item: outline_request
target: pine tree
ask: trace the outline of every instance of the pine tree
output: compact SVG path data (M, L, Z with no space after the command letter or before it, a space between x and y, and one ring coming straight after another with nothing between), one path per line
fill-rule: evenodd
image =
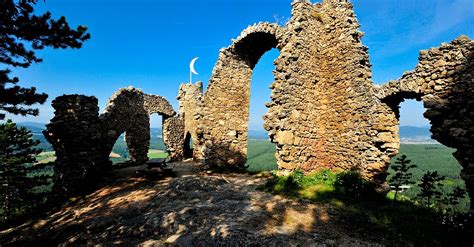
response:
M87 28L83 26L78 26L77 29L71 29L68 24L65 17L61 17L57 20L51 19L51 13L47 12L41 15L34 15L33 12L37 0L2 0L0 3L0 63L5 65L7 68L0 68L0 120L5 119L5 113L28 115L38 115L38 109L27 107L37 103L43 104L47 98L47 94L43 93L37 93L35 87L27 88L16 85L20 80L16 77L10 78L10 70L7 66L16 67L27 68L33 63L38 63L43 60L35 55L35 50L40 50L46 47L61 48L80 48L85 40L89 39L90 35L86 32Z
M394 201L395 204L397 200L397 196L401 186L403 185L414 184L411 180L413 174L408 170L418 167L416 165L412 164L411 165L411 160L409 160L405 154L404 154L399 157L391 167L395 172L394 176L389 180L390 184L391 185L395 188Z
M428 207L430 207L432 202L433 202L433 199L440 199L442 195L442 194L438 189L442 182L445 178L445 176L443 176L439 175L437 171L432 172L428 171L422 176L421 180L421 184L419 184L420 190L419 194L417 196L426 201L427 208Z
M46 102L47 94L43 93L37 93L35 87L25 88L17 85L20 80L16 77L10 78L10 69L14 67L27 68L34 63L38 63L43 60L35 55L35 51L50 47L57 49L74 48L81 48L84 41L90 38L86 27L80 25L75 29L70 28L64 16L56 20L51 18L50 11L40 15L33 14L37 0L0 0L0 63L6 67L0 69L0 121L5 118L6 113L25 115L38 115L38 109L30 108L33 104ZM35 156L41 151L34 147L39 143L33 140L30 132L24 128L19 128L9 120L5 123L0 125L0 190L1 206L6 219L15 215L19 211L32 208L44 198L42 194L34 189L47 183L45 176L34 176L41 167L37 165L32 165L35 161Z
M45 167L41 165L32 165L36 160L35 156L42 151L34 147L40 142L37 140L33 140L31 132L24 127L19 128L10 119L5 123L0 125L0 196L2 204L1 206L4 214L4 220L8 220L13 216L17 214L17 212L27 208L32 208L43 200L44 195L34 189L40 186L49 184L48 180L50 176L42 175L34 175Z

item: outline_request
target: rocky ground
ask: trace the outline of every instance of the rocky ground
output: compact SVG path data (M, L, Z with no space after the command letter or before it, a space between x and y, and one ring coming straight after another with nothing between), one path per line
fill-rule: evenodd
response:
M265 182L265 178L244 174L210 174L200 170L195 163L177 163L174 168L177 174L173 177L162 176L154 171L136 173L137 167L122 168L113 172L108 179L108 185L82 198L77 198L51 213L48 217L30 222L16 228L9 229L0 233L0 245L79 245L160 246L165 245L226 246L230 245L285 246L289 245L310 246L375 246L390 245L394 243L387 235L358 221L353 216L327 204L317 204L273 195L257 190L258 186Z

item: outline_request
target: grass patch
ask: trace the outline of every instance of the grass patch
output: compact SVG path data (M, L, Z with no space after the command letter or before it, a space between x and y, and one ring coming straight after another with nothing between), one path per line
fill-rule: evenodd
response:
M392 158L393 163L400 155L405 154L417 167L411 170L413 174L412 181L416 183L410 188L398 195L406 199L415 198L420 191L417 185L425 171L438 171L439 174L447 177L442 188L442 192L445 196L450 193L457 187L465 188L465 184L460 175L461 167L452 154L456 150L439 144L401 144L400 149L400 154ZM278 168L276 163L275 154L275 145L268 140L249 140L248 145L247 163L248 167L247 170L252 173L275 170ZM454 210L460 212L467 212L469 209L469 197L461 199L460 203L451 207ZM305 198L309 198L310 188L306 188L307 184L302 186L309 192L305 192ZM395 173L393 169L389 168L389 178Z
M323 170L303 176L302 172L297 170L286 176L278 176L275 172L262 189L268 192L319 202L329 203L340 210L349 214L354 220L354 227L360 227L367 230L367 226L374 226L392 236L402 236L417 245L429 246L460 245L465 245L469 243L473 220L471 215L463 214L448 214L428 208L423 207L405 195L399 195L397 203L393 205L393 193L388 193L386 197L374 193L372 185L359 177L357 172L347 172L335 173L328 170Z
M155 158L164 158L168 157L168 154L162 150L152 149L150 149L148 153L148 158L152 159Z

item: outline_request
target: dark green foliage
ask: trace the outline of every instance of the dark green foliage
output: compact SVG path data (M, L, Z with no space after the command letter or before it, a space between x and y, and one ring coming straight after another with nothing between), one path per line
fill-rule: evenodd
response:
M426 171L436 171L450 179L461 180L460 176L461 166L454 157L453 154L456 150L439 144L400 144L400 154L392 158L392 165L394 165L397 158L404 154L407 155L412 162L418 166L412 169L413 177L413 181L418 182ZM394 174L393 170L391 169L390 173ZM411 195L415 196L416 192Z
M38 115L38 109L31 108L30 106L37 103L43 104L48 96L44 93L37 93L35 87L26 88L16 85L20 80L16 77L10 78L10 67L28 68L32 63L38 63L43 60L35 55L35 51L50 47L57 49L72 48L80 48L85 40L89 39L90 35L86 31L87 27L79 26L75 29L70 28L64 16L56 20L51 18L51 13L47 12L41 15L33 14L36 0L1 0L0 5L0 61L5 67L0 69L0 120L5 118L6 113L25 115ZM32 139L32 134L25 128L18 128L12 121L8 121L0 126L0 193L2 200L3 217L8 220L14 216L24 213L44 201L44 187L49 185L47 172L42 171L48 164L34 165L35 157L41 151L36 146L40 141Z
M113 152L120 155L123 158L128 159L129 155L128 148L126 143L124 140L123 135L121 135L118 139L114 145L112 152Z
M302 184L304 176L304 174L302 170L298 169L294 171L289 175L287 180L286 181L286 188L290 190L294 189L298 189L302 188Z
M43 60L35 55L35 50L40 50L46 47L61 48L80 48L85 40L89 39L90 35L86 32L87 28L83 26L78 26L77 29L71 29L68 24L65 17L61 17L57 20L51 19L51 13L47 12L41 15L33 15L36 0L2 0L0 3L0 63L7 66L27 68L33 63L38 63ZM37 93L35 87L25 88L16 85L19 81L18 77L9 78L10 71L8 67L0 69L0 119L4 119L6 112L14 114L29 115L38 115L38 109L23 107L21 105L30 106L36 103L44 103L48 96L43 93ZM8 83L15 86L8 87Z
M32 139L32 135L26 128L22 127L18 128L10 119L5 123L0 125L0 196L2 200L2 205L3 217L5 221L32 208L36 205L43 203L46 195L40 191L38 187L49 185L48 179L51 177L41 172L46 165L32 165L36 161L35 156L42 151L35 146L40 142Z
M422 176L421 181L419 185L420 189L420 193L417 196L421 198L421 200L426 202L426 207L431 207L433 202L433 199L438 200L440 199L443 194L440 191L440 186L442 185L442 181L446 178L443 176L439 175L437 171L431 172L432 171L428 171Z
M390 185L394 187L395 189L394 200L393 198L394 204L397 200L397 196L400 189L400 186L405 185L411 184L415 183L411 181L413 174L408 170L410 170L417 167L416 165L412 164L411 163L411 159L410 161L404 153L403 155L397 158L395 162L391 167L395 172L395 173L389 180Z
M335 185L336 190L343 194L347 195L353 198L361 198L365 196L370 193L370 189L372 188L365 180L361 178L360 173L356 171L348 171L337 174Z
M455 212L452 206L459 205L461 202L461 200L467 197L467 193L465 189L458 186L459 187L455 187L453 191L444 196L440 201L442 205L440 205L441 208L451 214L454 214Z
M309 174L300 178L300 174L290 174L286 176L279 176L274 172L272 177L268 181L263 188L266 191L277 194L281 194L293 197L328 203L342 211L350 218L351 226L356 228L360 226L365 228L369 226L386 233L386 240L388 245L395 245L400 241L390 242L390 236L395 236L399 238L413 242L415 246L463 246L469 243L472 233L473 220L471 215L457 213L445 214L437 210L422 206L411 200L399 201L397 207L393 207L390 199L380 197L373 193L373 189L370 184L363 180L356 171L351 172L335 173L328 170L322 170L316 173ZM301 181L298 186L288 186L290 176L298 177L292 181ZM456 190L456 194L460 195L461 191Z

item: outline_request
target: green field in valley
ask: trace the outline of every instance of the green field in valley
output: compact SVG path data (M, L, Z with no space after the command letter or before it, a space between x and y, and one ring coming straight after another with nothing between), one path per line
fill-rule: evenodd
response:
M400 154L393 158L392 163L400 155L405 154L417 167L411 171L413 174L413 182L418 183L422 175L427 171L437 171L446 178L442 189L444 193L449 193L457 186L465 187L464 181L460 177L461 167L452 155L455 150L439 144L401 144ZM277 168L275 154L275 145L268 140L258 139L251 139L248 143L248 152L247 159L248 171L254 172L276 170ZM37 156L38 163L46 163L55 160L54 152L44 152ZM167 158L167 153L158 149L150 149L148 156L150 159L155 158ZM402 193L409 198L414 198L419 191L416 184ZM128 157L121 157L119 154L119 157L111 157L113 164L128 161ZM466 198L461 201L460 208L468 208L469 200ZM393 172L390 168L389 170L389 177Z
M259 171L263 171L274 170L278 168L276 162L275 153L276 149L275 145L268 140L254 140L250 139L248 142L248 147L247 162L248 170L254 172Z
M155 158L165 158L169 155L167 153L162 150L152 149L150 149L148 153L148 158L152 159Z

